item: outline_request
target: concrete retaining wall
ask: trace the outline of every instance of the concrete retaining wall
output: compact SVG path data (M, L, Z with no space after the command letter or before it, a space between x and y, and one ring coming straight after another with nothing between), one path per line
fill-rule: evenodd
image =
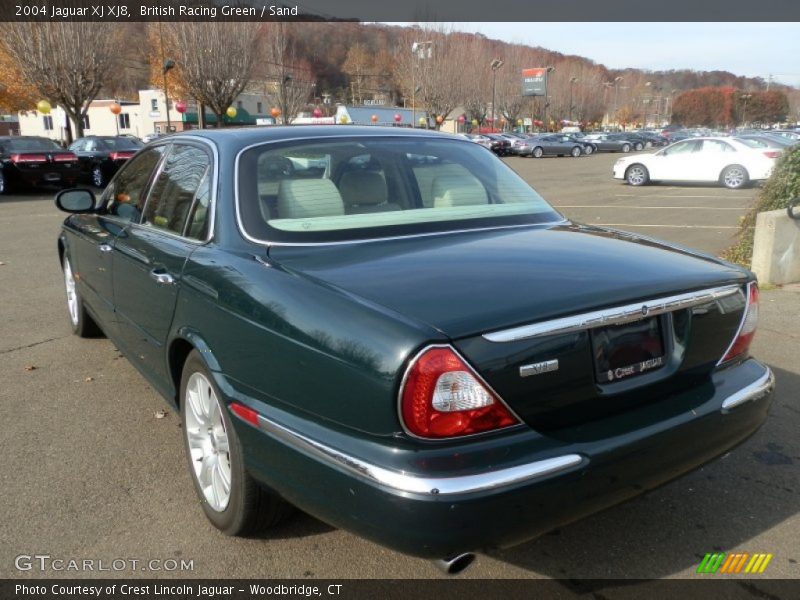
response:
M757 214L752 263L751 269L757 274L760 283L778 285L800 282L800 220L793 219L788 216L786 210L769 211Z

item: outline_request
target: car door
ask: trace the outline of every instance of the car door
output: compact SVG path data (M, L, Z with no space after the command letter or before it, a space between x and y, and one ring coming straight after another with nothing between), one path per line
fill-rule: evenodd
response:
M731 163L737 161L731 157L736 151L734 147L722 140L707 139L700 141L700 147L695 151L694 172L694 180L710 182L717 182L724 168Z
M108 334L113 336L117 329L114 311L112 275L112 256L117 238L132 219L138 220L143 204L143 193L160 159L163 148L153 148L139 155L126 166L106 189L99 203L99 211L92 213L75 215L70 219L71 233L68 250L85 300L94 309Z
M68 147L68 150L72 152L77 156L79 169L81 178L83 178L87 175L88 171L86 163L87 163L87 154L85 150L87 139L84 138L76 141Z
M168 375L164 348L172 321L183 269L187 258L200 243L192 208L209 195L209 180L211 168L211 155L204 145L176 140L167 152L151 185L141 220L130 224L122 235L118 237L114 255L114 302L121 333L121 341L134 362L159 385L167 385Z
M674 144L653 155L647 159L646 165L653 180L682 181L692 181L696 176L696 169L692 162L696 160L695 151L701 142L697 140L685 140Z

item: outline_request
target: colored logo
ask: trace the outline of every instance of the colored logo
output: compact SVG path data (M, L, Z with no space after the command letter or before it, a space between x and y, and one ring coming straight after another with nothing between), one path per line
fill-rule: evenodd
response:
M752 554L745 552L739 553L707 553L698 567L696 572L703 574L712 574L719 573L734 574L743 573L750 574L763 573L773 557L773 554L758 553Z

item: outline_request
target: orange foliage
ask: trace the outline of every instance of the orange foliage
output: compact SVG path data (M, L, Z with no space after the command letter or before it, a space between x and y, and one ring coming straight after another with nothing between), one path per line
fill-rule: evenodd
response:
M0 111L15 112L19 110L32 110L40 98L37 89L26 82L14 63L0 42Z

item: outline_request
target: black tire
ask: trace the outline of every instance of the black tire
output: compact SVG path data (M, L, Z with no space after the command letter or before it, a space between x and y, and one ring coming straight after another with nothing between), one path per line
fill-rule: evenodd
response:
M571 153L570 151L571 156L576 158L581 156L582 152L580 148L581 147L576 146L572 148Z
M594 148L590 145L588 145L584 147L584 151L587 156L593 154L594 150Z
M276 525L292 513L292 507L276 494L261 487L245 470L242 446L231 420L227 406L222 396L198 351L193 350L186 359L183 367L180 390L180 405L184 435L184 443L189 471L193 486L200 500L202 509L209 521L224 534L232 536L243 536L255 533ZM219 402L221 415L228 438L231 481L229 502L223 511L215 511L206 500L195 473L189 446L186 417L189 409L186 400L186 391L188 379L195 373L200 373L208 380Z
M65 253L62 264L62 268L65 279L65 285L68 303L67 304L69 319L73 334L83 338L88 338L103 337L103 332L88 312L75 284L71 263L68 256ZM70 277L72 280L75 306L75 313L73 313L70 305L69 290L69 282Z
M105 173L100 165L95 165L92 170L91 175L91 181L93 186L100 188L104 188L107 183L107 179Z
M11 193L11 187L10 183L2 171L0 169L0 195L7 195Z
M627 153L630 152L631 148L632 147L628 144L624 144L621 149L623 153Z
M645 166L639 163L634 163L627 168L625 174L625 179L628 184L634 186L640 186L645 185L650 182L649 172Z
M541 158L543 155L543 149L540 147L535 147L532 151L531 155L535 158Z
M741 189L748 185L749 181L749 175L746 169L741 165L728 165L722 172L719 179L721 184L729 189Z

